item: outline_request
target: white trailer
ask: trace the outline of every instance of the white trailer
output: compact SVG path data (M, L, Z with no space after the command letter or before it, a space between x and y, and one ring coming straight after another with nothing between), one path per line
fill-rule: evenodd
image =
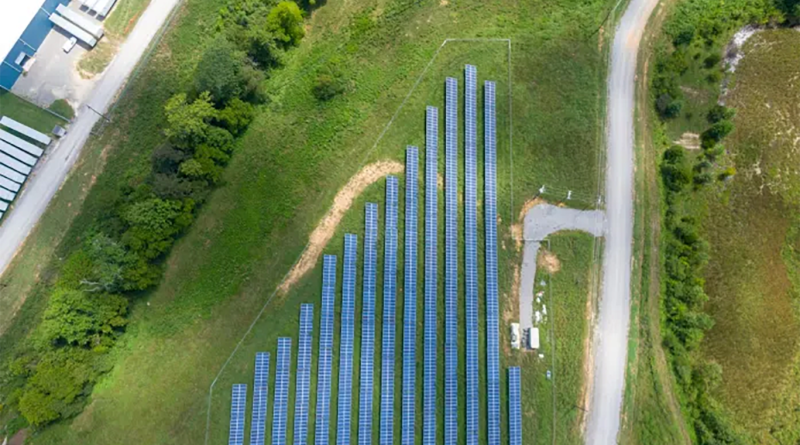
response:
M16 121L6 116L0 117L0 125L15 131L35 141L45 145L49 145L51 141L51 138L44 134L38 131Z
M0 141L4 141L28 153L29 154L38 158L44 153L44 150L28 142L5 131L0 130Z
M520 349L521 345L521 340L520 323L511 323L510 332L511 341L511 345L513 349Z
M0 199L5 200L3 201L11 202L13 201L15 196L16 196L16 193L0 188Z
M14 192L18 192L21 186L21 185L9 179L0 176L0 187L2 187L6 189Z
M3 141L0 141L0 152L4 153L14 158L19 161L31 166L35 165L37 159L33 157L11 145Z
M538 350L540 348L540 344L539 329L534 327L532 328L528 328L527 337L527 345L528 349L534 350Z
M32 169L24 164L7 155L3 153L0 153L0 163L13 170L24 175L29 175Z
M102 39L104 32L102 25L61 4L59 4L56 9L59 14L74 24L86 31L97 39Z
M26 176L17 172L10 168L0 164L0 176L11 180L17 183L22 184L25 180Z
M56 25L93 48L97 44L97 40L89 33L61 16L56 14L51 14L48 19Z

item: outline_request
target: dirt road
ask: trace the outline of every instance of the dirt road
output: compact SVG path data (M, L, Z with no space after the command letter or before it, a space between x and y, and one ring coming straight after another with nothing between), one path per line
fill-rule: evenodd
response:
M179 0L152 0L103 76L98 82L74 121L69 128L69 132L40 163L35 173L28 181L22 195L17 198L13 209L0 226L0 276L6 270L11 261L41 217L52 198L60 188L76 161L93 127L101 117L91 109L103 113L108 108L149 45L164 23Z
M599 310L599 320L594 332L594 375L585 444L608 445L617 443L624 388L630 309L630 285L632 253L633 220L634 130L634 96L638 49L646 24L658 0L630 0L615 35L611 55L611 67L608 80L608 107L606 193L606 212L608 228L605 246L603 270L603 287Z

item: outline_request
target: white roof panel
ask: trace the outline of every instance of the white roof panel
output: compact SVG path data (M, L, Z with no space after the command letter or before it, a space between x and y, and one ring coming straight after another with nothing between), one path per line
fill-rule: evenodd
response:
M0 151L26 164L31 166L35 165L36 161L35 157L29 155L23 151L3 141L0 141Z
M0 164L0 176L10 179L15 182L22 184L25 180L26 176L22 174L17 172L10 168Z
M0 201L0 216L3 214L1 213L5 211L8 209L8 205L6 202Z
M16 193L7 190L2 188L0 188L0 199L10 202L13 201L13 200L16 195Z
M24 164L7 155L3 153L0 153L0 163L16 171L25 175L29 175L32 169Z
M28 153L29 154L38 158L43 154L44 150L28 142L5 131L0 130L0 141L4 141Z
M0 60L5 59L30 22L35 16L43 4L43 0L27 0L23 1L15 0L0 0L0 28Z
M31 139L41 143L47 145L51 142L51 138L44 134L38 131L16 121L6 116L0 117L0 126L4 126L26 136Z
M0 187L2 187L6 189L14 192L18 192L21 186L15 182L8 179L4 177L0 176Z

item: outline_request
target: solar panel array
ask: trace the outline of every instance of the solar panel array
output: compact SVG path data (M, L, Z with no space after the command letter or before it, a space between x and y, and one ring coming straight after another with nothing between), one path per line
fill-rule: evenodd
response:
M307 445L308 414L308 409L310 393L310 380L312 361L313 323L313 304L302 304L300 312L300 322L298 338L298 357L296 375L294 427L294 432L293 436L295 445Z
M415 441L416 351L416 315L417 255L417 222L418 218L417 207L418 159L418 147L408 146L406 154L405 237L404 280L403 354L403 370L401 418L402 422L401 437L401 445L414 445Z
M234 384L232 388L231 413L230 422L229 438L228 445L243 445L245 424L247 384Z
M458 83L456 79L448 77L445 84L445 209L445 370L444 442L448 445L457 444L458 428L458 316L458 233L457 224L458 214L457 189L458 185L457 160Z
M509 445L522 445L522 425L521 406L520 367L509 367L508 372L509 396L508 400L509 406Z
M343 276L340 351L339 376L339 391L337 417L337 445L350 445L351 439L352 372L353 364L354 318L357 250L357 236L353 234L345 234L344 267Z
M270 354L265 352L257 352L255 360L254 388L252 417L251 420L250 445L265 445L265 425L268 402L268 389L270 358Z
M497 241L496 160L495 86L495 83L487 80L484 85L485 139L485 245L486 279L487 357L487 399L488 445L499 445L500 441L499 341L499 316L497 270Z
M382 332L381 390L380 432L379 437L380 445L393 445L394 409L394 386L396 318L395 319L396 303L397 240L398 194L398 182L396 177L388 176L386 184L386 194L384 250L384 269L383 284L384 288Z
M291 349L292 339L287 337L278 338L277 358L275 384L275 390L273 402L272 437L271 445L285 445L286 441L286 436L289 388L291 369Z
M367 203L365 210L365 227L364 268L362 306L362 322L360 384L358 445L371 445L372 431L374 368L375 307L377 253L378 205L374 203Z
M437 408L436 404L437 352L437 268L438 246L437 234L438 230L437 185L438 117L438 109L429 105L426 110L426 148L425 213L425 266L424 289L424 362L423 385L423 445L434 445L436 440L436 416Z
M473 66L468 64L465 68L465 231L465 288L466 316L466 445L477 445L479 437L479 336L477 248L477 178L476 111L477 69Z
M319 360L317 384L317 400L315 430L315 445L329 445L330 411L332 361L334 326L336 279L336 255L325 255L323 259L323 273L322 294L319 349Z

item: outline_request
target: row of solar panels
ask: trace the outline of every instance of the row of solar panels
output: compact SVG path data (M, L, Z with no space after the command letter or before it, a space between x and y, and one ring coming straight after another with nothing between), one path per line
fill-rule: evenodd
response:
M46 135L3 115L0 119L0 219L4 214L19 192L25 180L32 170L39 158L43 155L44 151L38 144L48 145L51 139Z
M457 131L458 87L456 79L447 78L446 99L445 281L445 444L457 444L458 317L457 272ZM465 71L466 84L465 133L466 189L465 193L467 356L467 444L476 444L478 440L478 320L477 261L476 68L467 64ZM423 444L434 444L436 440L437 307L437 186L438 108L426 107L425 291L423 393ZM499 346L499 308L497 297L495 83L486 81L485 86L486 237L488 442L493 445L500 442ZM418 148L409 145L406 156L406 239L404 336L403 362L401 443L410 445L415 442L416 369L416 294ZM397 228L397 179L387 178L384 292L380 438L381 445L393 443L395 319ZM363 296L359 444L371 444L374 356L377 204L368 203L366 209L366 236ZM320 358L317 397L316 444L328 444L328 436L334 307L336 256L324 257ZM339 388L351 388L352 376L357 236L345 234ZM521 443L519 369L512 367L509 371L509 422L511 443ZM297 400L295 426L295 444L305 444L308 396L307 379L298 375ZM350 415L337 418L337 444L350 444ZM351 413L351 391L343 391L338 400L338 413ZM273 429L273 443L285 443L285 419L276 418L279 434ZM238 437L231 417L231 438ZM307 365L298 359L298 374ZM301 341L304 328L301 315Z

